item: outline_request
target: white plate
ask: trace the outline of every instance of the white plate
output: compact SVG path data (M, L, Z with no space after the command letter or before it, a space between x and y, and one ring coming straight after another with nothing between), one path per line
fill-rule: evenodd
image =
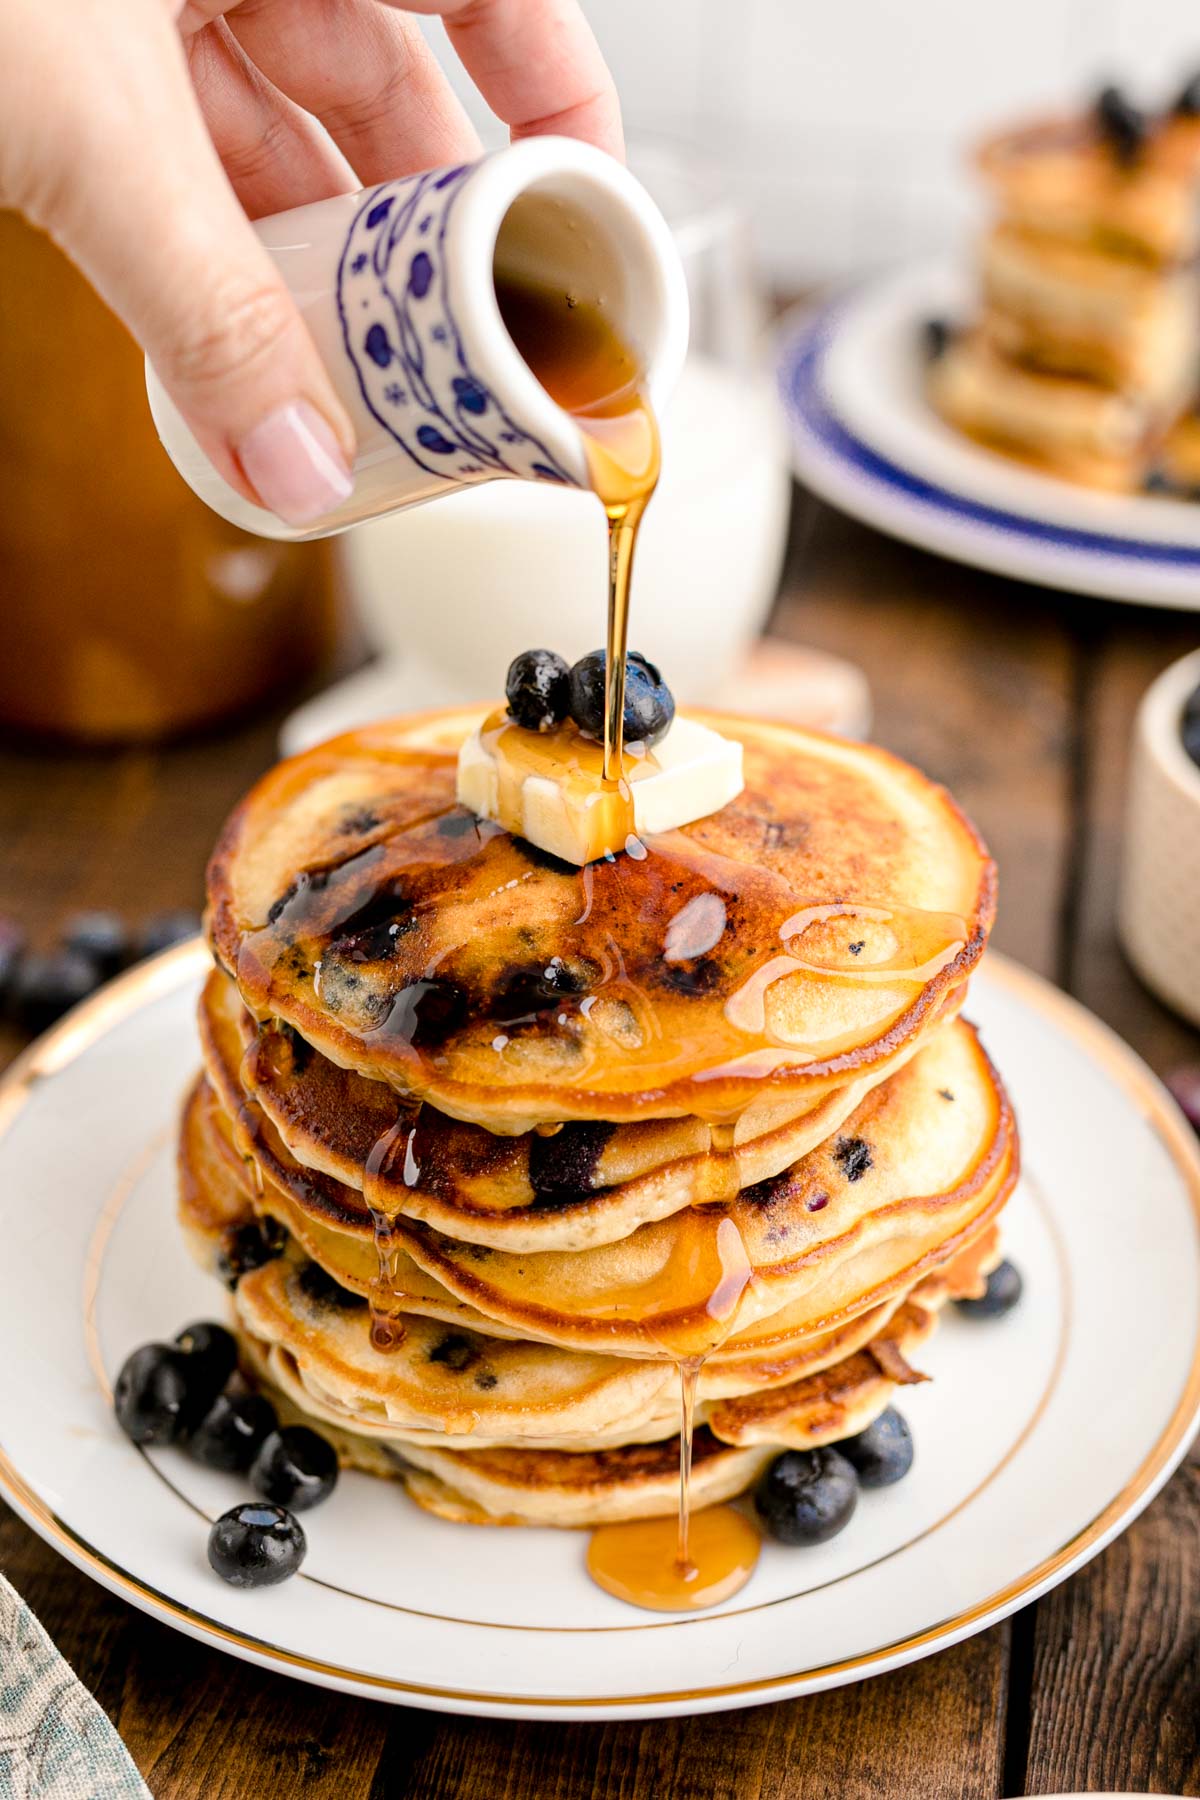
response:
M1200 610L1200 505L1154 496L1101 494L1036 472L973 443L940 420L924 398L921 326L929 317L966 318L973 303L968 283L956 269L938 261L879 277L820 308L791 315L779 338L778 380L791 431L794 468L806 485L841 509L900 538L963 562L1050 586L1136 603Z
M10 1074L0 1100L0 1491L47 1541L104 1585L193 1636L329 1687L445 1710L537 1717L649 1716L737 1706L838 1685L905 1663L981 1629L1077 1569L1143 1508L1185 1451L1200 1405L1200 1160L1189 1132L1151 1075L1103 1026L1033 976L992 957L974 983L970 1009L1010 1084L1025 1136L1027 1178L1010 1208L1009 1246L1028 1283L1020 1308L991 1325L948 1316L924 1358L935 1381L904 1396L919 1448L912 1475L893 1489L864 1494L852 1525L830 1544L802 1551L768 1544L751 1584L717 1612L676 1620L629 1610L588 1582L582 1533L457 1527L422 1514L394 1484L348 1475L326 1507L306 1518L311 1551L300 1577L278 1588L250 1594L225 1587L205 1564L205 1521L246 1494L243 1482L198 1468L177 1450L139 1455L114 1427L104 1389L129 1347L223 1310L221 1292L193 1266L174 1226L171 1138L178 1098L197 1061L192 1009L206 955L190 944L127 975L45 1037Z

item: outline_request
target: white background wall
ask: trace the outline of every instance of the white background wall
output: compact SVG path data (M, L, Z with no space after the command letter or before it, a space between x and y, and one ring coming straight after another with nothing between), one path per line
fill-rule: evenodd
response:
M982 128L1090 93L1106 79L1120 80L1151 104L1171 94L1200 64L1200 6L1193 0L582 0L618 81L630 137L649 135L678 142L718 165L750 213L764 270L775 282L794 283L846 273L951 243L971 216L972 191L962 165L963 149Z

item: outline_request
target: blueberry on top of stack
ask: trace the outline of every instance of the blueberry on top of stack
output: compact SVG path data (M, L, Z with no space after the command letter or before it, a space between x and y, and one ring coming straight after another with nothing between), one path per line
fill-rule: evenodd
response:
M1200 489L1200 424L1192 416L1200 354L1200 297L1195 266L1200 240L1200 79L1193 79L1159 112L1146 112L1116 85L1106 85L1083 113L1039 121L989 138L978 153L978 166L995 206L995 216L979 247L979 304L972 317L927 335L929 394L942 417L968 435L1052 474L1093 487L1131 492L1143 487L1184 494Z

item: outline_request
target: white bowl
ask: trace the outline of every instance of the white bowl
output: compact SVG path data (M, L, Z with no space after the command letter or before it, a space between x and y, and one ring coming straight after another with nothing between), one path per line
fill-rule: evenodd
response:
M1119 916L1119 930L1128 957L1143 980L1164 1002L1200 1026L1200 770L1185 752L1179 730L1186 698L1200 683L1200 649L1169 666L1148 688L1137 715L1126 823Z

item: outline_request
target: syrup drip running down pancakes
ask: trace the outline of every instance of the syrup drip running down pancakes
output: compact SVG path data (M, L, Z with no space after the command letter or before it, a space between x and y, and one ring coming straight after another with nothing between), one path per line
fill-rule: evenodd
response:
M675 1518L681 1465L679 1368L693 1409L692 1508L742 1495L781 1451L834 1443L865 1428L905 1383L946 1299L977 1294L999 1255L996 1221L1018 1173L1016 1128L997 1076L959 1008L993 920L994 871L979 840L944 791L886 753L791 728L707 715L704 721L744 746L745 791L719 813L582 870L558 862L454 804L455 754L483 711L425 715L350 734L273 770L234 812L209 866L209 932L217 963L199 1007L204 1070L184 1106L179 1149L181 1222L193 1253L229 1281L245 1366L289 1417L314 1419L349 1465L400 1480L416 1503L461 1522L601 1526Z

